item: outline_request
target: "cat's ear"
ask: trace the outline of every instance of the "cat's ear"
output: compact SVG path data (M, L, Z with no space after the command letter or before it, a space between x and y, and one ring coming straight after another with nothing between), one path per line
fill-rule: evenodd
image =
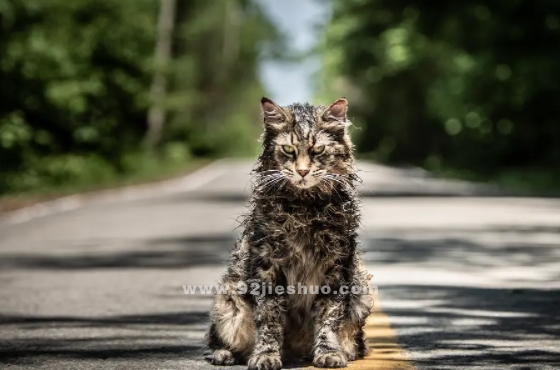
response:
M336 101L323 111L322 116L322 129L326 131L330 131L334 133L345 133L348 126L350 124L347 120L347 107L348 103L346 99L342 98Z
M345 124L347 117L347 109L348 103L346 99L342 98L336 101L327 108L324 112L322 116L324 121L329 122Z
M277 130L282 128L288 119L286 112L278 105L271 100L265 97L261 98L261 105L264 118L265 127L270 127Z

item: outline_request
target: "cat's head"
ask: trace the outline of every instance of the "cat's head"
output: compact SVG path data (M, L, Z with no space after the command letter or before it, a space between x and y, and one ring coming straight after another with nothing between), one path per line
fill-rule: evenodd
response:
M353 148L348 131L350 123L347 119L347 103L346 99L340 99L329 106L313 106L307 103L303 104L296 103L283 108L267 98L262 98L261 102L264 119L263 152L260 159L259 174L259 183L263 186L268 185L281 185L285 184L295 189L316 189L320 191L333 191L337 188L352 183L355 173L352 152Z

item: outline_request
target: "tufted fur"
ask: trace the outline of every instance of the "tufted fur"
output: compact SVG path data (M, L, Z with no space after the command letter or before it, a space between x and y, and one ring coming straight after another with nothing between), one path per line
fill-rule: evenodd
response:
M354 188L357 179L346 115L346 100L340 99L329 107L300 104L281 107L264 97L262 103L264 119L263 150L255 168L255 182L249 211L242 224L244 230L232 253L228 268L220 283L229 288L229 294L216 294L211 316L212 324L206 340L214 352L212 362L217 365L229 365L247 362L249 369L281 369L283 360L311 359L317 367L345 367L348 362L364 355L367 351L362 328L373 304L370 294L323 294L309 291L305 294L236 294L239 283L279 286L330 286L333 291L344 285L367 286L369 277L361 262L358 249L357 230L359 223L358 202Z

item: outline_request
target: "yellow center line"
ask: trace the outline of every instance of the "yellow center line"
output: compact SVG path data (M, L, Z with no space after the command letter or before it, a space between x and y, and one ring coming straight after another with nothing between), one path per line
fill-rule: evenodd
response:
M366 325L364 329L370 350L370 354L364 358L348 363L348 369L377 370L415 370L415 367L397 341L396 332L391 328L389 318L382 311L379 305L378 295L376 297L373 311L366 321Z

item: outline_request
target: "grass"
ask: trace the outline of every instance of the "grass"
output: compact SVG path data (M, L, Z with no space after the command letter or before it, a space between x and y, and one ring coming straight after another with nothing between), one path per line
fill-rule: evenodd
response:
M19 209L42 202L76 194L92 194L101 191L142 184L154 183L186 175L210 163L211 159L201 159L195 158L184 162L160 163L143 166L138 166L133 170L124 174L109 177L105 178L98 182L70 182L54 186L54 185L35 188L26 191L10 193L0 196L0 214Z

